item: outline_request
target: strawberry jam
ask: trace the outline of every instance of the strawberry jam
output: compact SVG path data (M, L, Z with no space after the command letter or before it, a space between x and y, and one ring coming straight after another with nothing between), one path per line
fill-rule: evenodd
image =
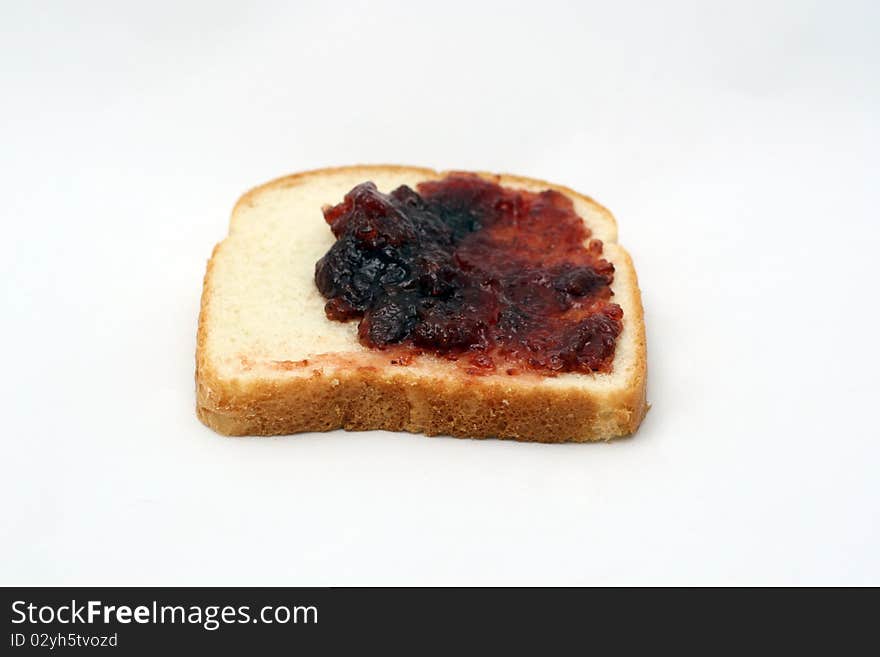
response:
M315 284L328 301L324 309L329 319L343 321L359 318L358 333L362 345L380 349L398 345L415 353L431 353L466 362L471 373L532 371L547 375L563 372L609 372L623 313L618 305L610 302L614 266L602 258L602 242L594 240L569 198L553 189L536 193L505 188L472 174L452 174L444 179L420 183L416 191L404 185L385 195L368 181L352 189L340 204L323 210L337 241L316 265Z

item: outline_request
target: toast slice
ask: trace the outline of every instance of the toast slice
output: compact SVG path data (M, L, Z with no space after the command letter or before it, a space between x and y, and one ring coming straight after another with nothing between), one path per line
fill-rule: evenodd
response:
M226 435L275 435L311 431L384 429L477 438L492 437L545 442L605 440L634 433L646 413L646 342L640 293L630 255L617 244L617 225L610 212L591 199L569 189L538 180L508 175L478 174L505 187L535 191L554 189L568 196L594 237L604 242L604 258L614 265L613 300L623 308L623 323L610 373L565 373L550 377L532 373L470 376L447 360L422 354L405 366L394 363L386 352L362 346L357 337L357 321L329 321L324 312L325 301L314 283L315 264L336 241L322 214L322 207L339 203L350 189L365 181L373 181L382 192L446 176L444 172L404 166L353 166L305 172L278 179L247 192L233 209L228 236L216 246L206 269L198 329L196 361L197 415L206 425Z

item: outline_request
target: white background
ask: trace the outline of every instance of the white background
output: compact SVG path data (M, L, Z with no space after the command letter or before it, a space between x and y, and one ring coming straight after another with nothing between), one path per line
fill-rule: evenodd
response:
M880 11L874 2L533 2L370 2L356 3L3 3L0 12L0 148L2 312L0 584L313 585L346 584L880 584L880 430L878 426L877 255L880 244ZM608 444L555 446L436 438L380 432L311 434L273 439L228 439L208 431L195 418L193 373L196 321L205 263L239 194L258 183L297 170L364 161L515 172L563 183L593 196L617 214L621 241L633 254L643 289L648 333L651 411L636 437Z

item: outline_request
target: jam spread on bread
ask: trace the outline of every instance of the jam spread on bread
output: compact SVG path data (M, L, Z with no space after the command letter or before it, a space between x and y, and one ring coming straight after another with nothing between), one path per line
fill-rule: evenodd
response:
M416 190L404 185L385 195L368 181L353 188L340 204L323 210L337 241L316 264L315 283L326 299L326 317L340 321L359 319L358 331L360 343L372 348L398 347L416 353L431 353L466 362L471 373L531 371L546 375L564 372L609 372L624 312L611 301L614 266L602 258L602 242L590 239L590 232L566 195L553 190L537 193L506 188L473 174L455 173L443 179L420 183Z

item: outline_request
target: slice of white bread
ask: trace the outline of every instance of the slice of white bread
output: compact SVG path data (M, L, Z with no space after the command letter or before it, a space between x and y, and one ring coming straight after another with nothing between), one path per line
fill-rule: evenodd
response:
M208 426L227 435L272 435L343 428L350 430L387 429L467 437L494 437L546 442L605 440L635 432L646 412L646 342L640 293L631 258L617 243L616 223L611 213L591 199L569 189L538 180L507 175L479 174L506 187L536 191L554 189L568 196L595 238L604 242L604 257L614 265L613 301L623 307L623 324L610 373L566 373L551 377L528 373L471 376L448 360L428 355L417 356L409 365L394 364L389 353L362 346L357 339L357 322L330 321L324 314L325 299L314 285L315 264L336 241L322 214L322 206L338 204L355 185L370 180L386 193L405 183L414 189L419 182L444 177L445 173L422 168L395 166L354 166L306 172L278 179L245 193L233 210L228 237L215 248L205 275L197 339L196 372L198 417Z

